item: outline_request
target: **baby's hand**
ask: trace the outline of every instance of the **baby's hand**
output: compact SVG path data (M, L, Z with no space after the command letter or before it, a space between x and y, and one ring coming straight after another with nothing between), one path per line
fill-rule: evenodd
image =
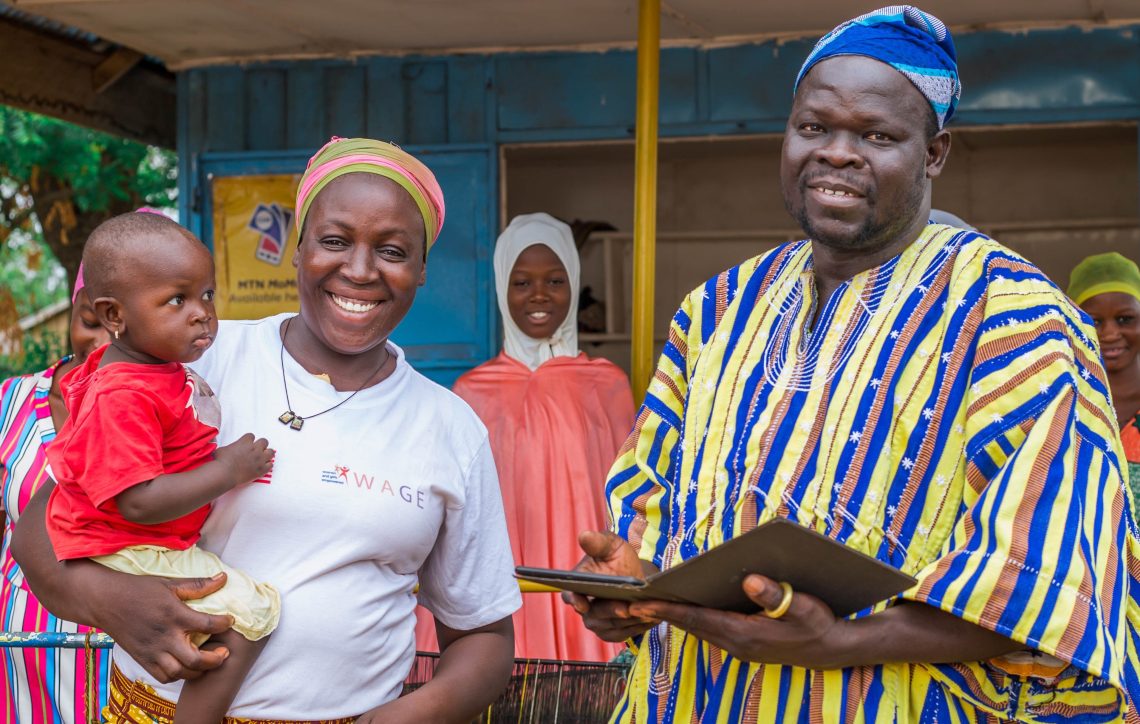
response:
M247 433L229 445L217 448L214 457L231 471L235 486L262 478L270 472L275 451L268 447L268 441L263 438L255 438L253 434Z

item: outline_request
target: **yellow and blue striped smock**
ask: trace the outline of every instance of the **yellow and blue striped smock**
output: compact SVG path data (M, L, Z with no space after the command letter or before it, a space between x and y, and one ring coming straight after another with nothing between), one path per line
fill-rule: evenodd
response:
M724 272L690 294L676 314L648 395L607 484L615 528L644 558L666 569L778 515L788 517L917 577L920 583L904 595L998 632L1070 664L1055 680L1012 675L992 662L881 665L826 671L744 662L665 623L640 636L627 691L612 719L616 722L841 722L1108 721L1137 720L1125 692L1140 692L1137 676L1138 567L1136 527L1122 480L1120 447L1093 327L1036 267L983 235L932 224L901 255L840 285L812 324L814 293L810 242L790 243Z

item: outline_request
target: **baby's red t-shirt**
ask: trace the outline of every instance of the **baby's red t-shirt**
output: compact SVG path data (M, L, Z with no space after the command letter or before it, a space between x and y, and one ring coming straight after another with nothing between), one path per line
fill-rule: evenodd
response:
M195 544L211 506L207 505L177 519L154 525L135 524L122 517L113 498L128 488L164 474L187 472L212 459L219 420L217 403L205 382L180 363L149 364L115 363L99 368L106 345L61 380L61 391L70 416L46 451L51 471L57 484L48 501L46 524L58 560L106 555L130 546L152 545L181 550Z

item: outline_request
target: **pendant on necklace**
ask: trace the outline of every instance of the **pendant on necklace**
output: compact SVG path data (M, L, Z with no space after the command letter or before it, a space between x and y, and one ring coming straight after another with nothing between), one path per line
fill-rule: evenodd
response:
M304 423L304 419L290 410L288 410L280 415L278 419L283 424L287 425L292 429L299 432L302 428Z

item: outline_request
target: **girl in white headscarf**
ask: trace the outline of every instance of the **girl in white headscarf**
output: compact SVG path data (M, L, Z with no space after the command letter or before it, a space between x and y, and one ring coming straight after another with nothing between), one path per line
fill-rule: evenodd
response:
M488 429L501 484L513 552L518 565L571 569L582 556L576 542L578 531L608 528L604 487L608 469L633 425L634 409L629 382L622 370L604 358L591 359L578 350L576 319L580 262L569 226L543 212L515 217L498 239L494 256L496 287L504 331L503 353L460 377L453 390L473 407ZM602 662L613 657L619 649L586 631L579 617L554 594L526 595L522 609L514 615L516 657ZM420 649L432 650L431 627L420 624L417 642Z
M579 291L580 263L570 227L544 212L516 216L498 239L494 254L494 269L498 304L503 320L504 338L503 353L533 370L554 357L575 357L579 356L576 313ZM539 324L529 317L542 313L533 310L552 306L551 314L563 317L560 323L552 316L543 318Z

